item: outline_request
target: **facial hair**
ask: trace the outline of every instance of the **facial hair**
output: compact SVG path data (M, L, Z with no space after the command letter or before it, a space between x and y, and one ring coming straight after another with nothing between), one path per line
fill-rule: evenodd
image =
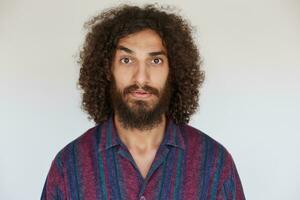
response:
M147 85L140 87L138 85L134 84L127 87L122 91L117 88L115 80L113 77L110 93L112 104L114 111L118 116L120 122L124 128L129 129L137 129L143 131L150 130L159 125L162 121L163 115L167 113L169 109L170 100L171 96L171 91L170 82L168 78L166 83L160 91L155 88L151 87ZM141 89L155 96L159 99L153 105L149 105L149 102L142 100L132 100L131 102L133 105L131 107L125 97L137 89Z

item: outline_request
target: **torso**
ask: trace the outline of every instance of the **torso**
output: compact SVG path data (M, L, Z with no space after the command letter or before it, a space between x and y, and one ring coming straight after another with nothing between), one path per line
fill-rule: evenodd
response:
M153 161L155 157L157 150L153 150L149 151L143 153L137 152L130 150L130 152L141 174L144 179L145 179Z

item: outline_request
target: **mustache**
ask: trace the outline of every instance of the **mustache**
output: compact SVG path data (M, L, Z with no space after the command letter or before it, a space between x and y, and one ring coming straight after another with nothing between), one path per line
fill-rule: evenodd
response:
M134 85L129 86L124 89L123 94L124 96L139 89L145 90L144 91L154 95L159 96L159 91L156 89L150 86L146 85L142 87L137 86L139 85L134 84Z

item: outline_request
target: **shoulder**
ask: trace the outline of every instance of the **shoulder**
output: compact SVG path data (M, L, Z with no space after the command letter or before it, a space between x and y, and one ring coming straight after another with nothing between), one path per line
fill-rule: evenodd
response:
M200 154L212 159L220 159L226 162L232 162L232 158L230 153L226 148L225 146L208 135L200 130L196 128L186 124L180 126L181 131L185 144L186 148L188 152L193 152L193 154Z
M205 133L198 129L187 124L185 124L180 126L181 132L184 139L187 144L187 145L200 146L206 144L208 145L209 144L217 148L227 151L225 147L220 143Z
M99 127L99 125L93 126L95 127L90 128L78 137L73 140L63 147L57 154L55 158L55 160L61 160L62 163L70 159L73 159L83 151L89 152L94 150L97 149L97 142L98 134L100 134Z
M218 195L217 199L232 199L234 196L238 199L245 199L241 182L235 164L231 155L227 149L220 143L206 134L199 130L191 126L187 125L181 125L181 132L185 142L187 161L189 163L197 162L197 164L201 163L202 172L204 173L204 177L210 177L218 191Z

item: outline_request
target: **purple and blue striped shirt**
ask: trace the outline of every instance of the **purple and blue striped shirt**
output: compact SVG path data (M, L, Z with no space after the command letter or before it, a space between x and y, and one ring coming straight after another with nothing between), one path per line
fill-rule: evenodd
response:
M112 116L106 121L88 130L82 135L70 143L58 153L53 161L45 183L41 198L43 200L100 200L105 199L120 200L160 200L177 199L192 200L196 199L205 200L209 199L213 200L217 199L222 200L241 200L245 199L241 183L233 160L229 152L220 144L202 132L188 125L177 125L170 119L168 120L164 137L146 177L142 177L133 158L127 148L121 141L115 127Z

